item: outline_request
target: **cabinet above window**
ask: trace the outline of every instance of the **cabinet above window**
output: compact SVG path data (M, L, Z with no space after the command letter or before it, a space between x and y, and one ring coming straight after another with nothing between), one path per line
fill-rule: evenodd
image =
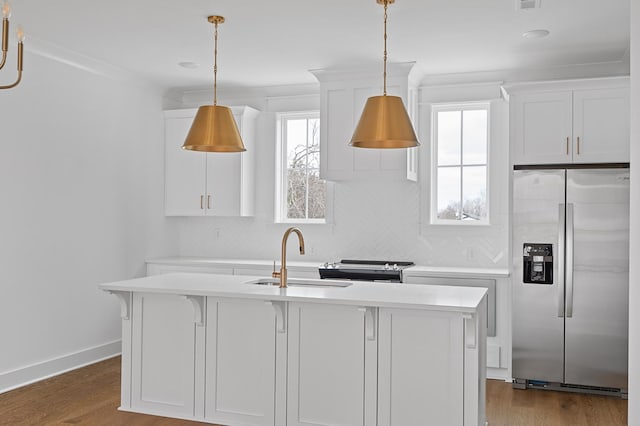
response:
M311 71L320 83L321 106L320 119L320 178L332 181L343 181L381 178L417 180L416 151L420 148L400 149L363 149L350 146L349 142L357 125L366 101L371 96L383 94L382 80L376 67L366 69L324 69ZM410 72L414 63L394 63L389 65L387 89L389 95L401 97L416 129L415 115L417 102L417 88L410 82Z

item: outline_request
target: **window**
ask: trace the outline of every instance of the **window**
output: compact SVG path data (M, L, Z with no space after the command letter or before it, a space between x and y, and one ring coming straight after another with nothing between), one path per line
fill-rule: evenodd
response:
M432 196L432 223L488 223L488 162L489 104L442 105L434 106L432 110L433 131L432 136L433 155Z
M279 119L279 146L278 183L276 193L276 220L280 222L290 222L325 223L326 183L319 176L320 155L319 148L319 129L320 121L318 112L280 114Z

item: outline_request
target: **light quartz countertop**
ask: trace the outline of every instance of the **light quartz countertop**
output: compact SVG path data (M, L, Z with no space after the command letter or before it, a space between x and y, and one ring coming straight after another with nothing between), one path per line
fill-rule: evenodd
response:
M432 310L468 313L474 313L488 290L483 288L430 285L431 286L413 286L391 283L378 283L351 281L332 281L336 283L345 283L348 287L333 287L325 285L331 280L290 279L290 282L302 281L319 286L306 285L292 286L282 290L276 286L250 284L256 281L257 277L236 275L221 275L205 273L170 273L98 285L100 289L107 291L159 293L189 296L205 296L256 299L268 301L290 301L391 308Z
M163 258L157 258L147 259L145 263L154 264L194 266L208 266L231 267L242 267L244 268L257 267L261 268L266 267L273 268L273 260L239 259L226 259L197 257L167 257ZM296 268L312 270L317 270L322 263L318 261L305 262L299 261L293 261L287 260L287 269ZM275 262L279 265L280 261L278 258Z
M417 276L424 276L449 278L505 278L509 277L509 270L506 268L479 268L427 266L417 265L403 270L404 277ZM273 260L237 259L226 259L195 257L167 257L163 258L155 258L146 260L148 264L158 264L184 266L208 266L215 267L258 268L273 267ZM324 263L320 261L293 261L287 260L287 269L313 272L317 272L318 267ZM278 265L280 261L278 258L276 261Z

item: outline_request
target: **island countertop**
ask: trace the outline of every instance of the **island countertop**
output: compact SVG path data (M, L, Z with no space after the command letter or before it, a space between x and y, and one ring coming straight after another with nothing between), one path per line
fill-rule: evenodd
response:
M277 286L251 284L258 279L254 276L230 275L221 275L206 273L171 273L109 283L100 284L99 288L106 291L159 293L192 296L205 296L254 299L269 301L291 301L393 308L433 310L454 312L475 313L487 291L485 288L444 286L435 285L423 286L408 285L396 283L378 283L354 281L337 281L336 283L349 284L345 287L327 286L331 281L308 279L302 280L290 279L291 282L300 281L316 285L299 285L281 289Z

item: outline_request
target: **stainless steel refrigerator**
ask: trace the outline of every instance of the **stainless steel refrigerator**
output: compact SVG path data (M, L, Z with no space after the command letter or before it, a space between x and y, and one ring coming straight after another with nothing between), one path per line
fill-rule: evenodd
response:
M554 169L543 166L515 167L513 182L512 251L513 255L512 304L513 331L512 374L515 388L540 387L601 393L618 392L622 397L626 396L628 360L629 170L627 165L614 164L606 168L586 168L577 165Z

